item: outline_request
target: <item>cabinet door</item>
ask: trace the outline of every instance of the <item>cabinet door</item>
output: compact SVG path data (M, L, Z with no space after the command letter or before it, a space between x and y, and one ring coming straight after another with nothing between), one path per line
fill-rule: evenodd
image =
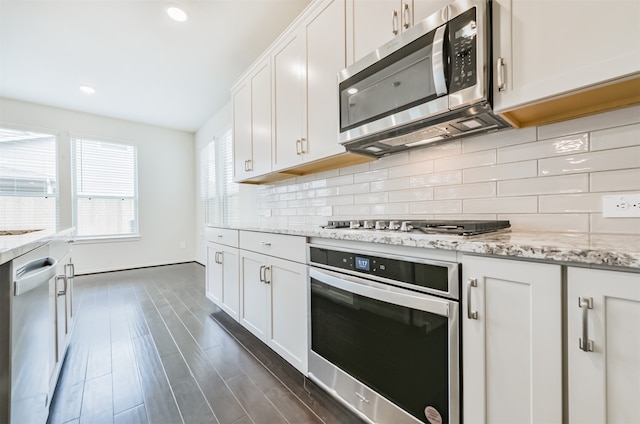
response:
M268 272L271 289L271 297L269 307L269 313L271 321L270 332L270 344L274 350L303 373L307 373L307 351L308 347L307 324L307 270L306 265L276 258L269 258L270 263Z
M263 341L267 341L268 320L267 307L268 303L269 287L265 282L261 281L261 276L264 275L266 265L266 256L242 250L240 252L241 291L240 308L240 321L242 325Z
M392 39L396 35L400 33L401 24L400 20L402 3L400 0L353 0L353 42L354 60L357 61Z
M637 21L640 14L640 1L622 1L596 0L581 2L570 0L547 1L515 0L493 0L494 24L494 61L501 57L505 60L505 89L499 92L497 82L494 78L494 104L496 111L509 110L517 106L640 72L640 26Z
M236 320L239 320L240 292L239 265L239 253L238 249L225 246L222 246L221 253L219 257L222 269L222 309Z
M253 163L251 119L251 83L248 81L232 94L233 126L234 169L234 181L238 182L252 175L251 171Z
M464 287L462 300L463 310L462 324L463 344L463 411L465 423L541 423L562 422L562 365L561 266L500 259L465 256L462 266Z
M207 243L206 277L206 296L216 304L221 307L222 305L223 283L223 271L222 264L220 263L220 257L222 253L221 249L221 245L213 243Z
M272 105L271 98L271 83L270 60L268 57L251 78L251 103L252 145L253 175L260 175L265 174L271 171L272 128L271 121L271 110Z
M452 1L448 0L413 0L413 24L417 24L419 22L423 20L446 7Z
M569 267L568 272L567 306L568 322L568 396L569 423L640 423L640 274ZM584 339L584 329L588 330L587 339L592 341L592 351L585 351L580 348L580 339ZM585 300L591 307L584 310L580 306L579 299Z
M336 28L345 28L345 0L331 0L325 2L326 6L321 13L312 19L306 26L307 53L307 139L304 145L305 161L320 159L345 152L344 147L338 143L338 100L337 73L346 66L345 57L346 44L344 31L337 31Z
M280 170L302 163L302 146L305 136L304 120L306 115L305 103L306 71L304 30L295 32L280 45L273 55L275 112L275 139L273 157L273 170Z

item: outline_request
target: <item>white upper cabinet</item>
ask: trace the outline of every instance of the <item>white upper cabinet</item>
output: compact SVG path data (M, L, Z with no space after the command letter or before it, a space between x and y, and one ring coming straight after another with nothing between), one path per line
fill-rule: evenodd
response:
M351 30L353 39L353 48L354 62L370 53L404 31L447 5L451 1L445 0L351 0L353 11L353 26Z
M345 55L345 33L337 28L345 28L345 0L324 0L307 20L277 46L273 53L275 104L275 137L273 166L276 171L289 168L301 163L317 160L345 152L344 148L338 143L338 124L337 73L346 66Z
M561 0L554 1L536 0L493 0L494 80L494 107L497 112L506 112L530 106L534 103L572 94L601 85L618 82L622 79L636 79L620 87L607 87L591 93L583 93L578 97L568 97L562 102L505 115L507 119L519 126L536 125L560 120L634 103L640 102L640 24L640 2L623 0L591 0L587 1Z
M234 164L234 181L239 182L257 176L271 172L271 82L270 62L268 57L257 65L254 69L232 92L233 114Z

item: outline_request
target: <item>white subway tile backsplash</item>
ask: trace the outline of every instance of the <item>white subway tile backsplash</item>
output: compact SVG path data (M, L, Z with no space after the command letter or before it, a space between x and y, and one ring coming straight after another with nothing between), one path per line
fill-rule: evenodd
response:
M349 185L338 187L338 194L341 195L358 194L368 192L370 191L370 183L366 182L367 183L361 183Z
M485 182L483 183L467 184L436 187L434 188L435 194L435 199L439 200L448 199L482 198L483 197L496 197L496 182Z
M513 231L542 231L561 232L565 231L576 232L589 232L589 214L498 214L497 219L504 220L509 220Z
M389 202L407 202L427 200L434 200L434 189L430 187L421 188L406 190L400 190L394 191L389 193Z
M640 167L640 147L632 147L572 155L563 157L544 159L539 160L539 176L603 171L630 168L636 168Z
M361 204L367 204L384 203L388 202L389 195L386 191L382 193L372 193L358 194L354 195L354 203L358 205Z
M623 147L640 146L640 124L634 124L620 127L591 132L591 150L594 151L611 149Z
M539 209L540 213L601 213L602 209L602 194L572 194L570 195L562 195L540 196L539 201Z
M278 226L298 227L324 225L328 219L380 218L419 219L509 219L514 230L557 231L640 234L640 219L601 218L601 195L640 191L640 105L621 110L537 128L513 129L434 145L393 155L367 163L286 180L263 186L240 187L240 195L245 205L257 205L254 222Z
M631 235L640 235L640 218L605 218L598 214L591 214L591 222L590 231L594 233L628 234Z
M482 151L447 157L434 160L434 171L445 171L492 165L496 163L496 152L492 149L487 151Z
M384 169L380 169L372 171L362 172L354 175L354 182L357 183L375 181L384 180L388 178L388 171L385 167Z
M573 175L531 178L500 181L497 183L497 187L498 196L511 196L524 195L574 193L589 192L589 179L588 174L577 174Z
M457 170L455 171L445 172L421 175L417 175L410 178L410 187L414 188L421 187L425 187L441 185L460 184L462 181L462 171Z
M538 198L535 196L526 196L524 197L520 197L469 199L463 200L463 210L465 214L470 213L538 213Z
M462 200L444 200L440 201L414 202L410 203L410 214L458 214L462 212Z
M539 127L538 128L538 139L545 139L589 131L593 131L638 123L640 122L640 106L633 106L613 111L589 116Z
M404 178L388 179L389 180L374 181L370 183L370 191L372 192L387 191L407 189L405 188L409 187L410 181L409 176Z
M498 163L520 162L526 160L535 159L586 152L589 150L589 138L587 133L582 133L549 140L546 140L498 149Z
M479 182L526 178L537 176L537 162L533 159L532 161L520 162L473 168L463 170L463 180L465 184Z
M426 161L416 162L401 166L397 166L388 168L389 173L388 176L390 178L396 178L405 177L423 174L432 173L434 168L433 160L428 160Z
M536 141L537 132L535 126L523 129L516 129L504 130L479 136L466 138L462 140L462 153L467 153L498 148Z
M622 191L626 190L631 191L635 191L640 190L640 168L628 169L616 171L595 172L590 174L590 191L594 192L613 191Z

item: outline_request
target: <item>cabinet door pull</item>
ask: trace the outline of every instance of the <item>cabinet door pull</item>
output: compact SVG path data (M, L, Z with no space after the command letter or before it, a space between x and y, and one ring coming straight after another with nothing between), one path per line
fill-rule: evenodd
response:
M296 153L297 155L301 155L302 153L301 141L302 140L298 139L296 141Z
M467 315L468 319L478 320L478 312L471 309L471 288L473 287L477 287L477 279L473 278L469 278L471 279L468 279L467 290Z
M394 10L392 14L392 32L394 35L398 35L398 11L396 10Z
M223 252L221 251L217 251L215 255L215 262L219 264L220 264L224 263L222 262Z
M66 295L67 289L68 279L67 275L58 275L60 276L56 276L56 284L57 296L62 296ZM64 283L63 290L57 290L57 283L60 279L64 280Z
M265 265L261 265L259 271L259 278L260 282L266 283L266 267Z
M73 263L68 263L70 264L65 264L65 273L67 274L68 278L74 278L75 276L75 267ZM69 268L71 271L70 273L68 270Z
M304 154L308 153L308 142L305 137L300 139L301 153Z
M264 272L264 281L266 284L270 284L271 282L271 266L266 266ZM267 272L269 273L267 278Z
M245 160L245 171L248 171L246 172L252 171L252 161L250 158L249 160Z
M408 3L404 3L403 14L403 21L404 19L403 28L408 29L411 24L410 25L411 19L411 11Z
M505 91L506 87L505 85L504 74L504 69L505 65L504 58L500 57L498 57L497 62L497 68L496 70L498 91Z
M260 241L260 244L263 246L271 246L271 242Z
M594 352L594 341L589 339L588 322L588 310L593 308L593 298L579 297L578 300L578 304L582 311L582 338L579 338L579 348L585 352Z

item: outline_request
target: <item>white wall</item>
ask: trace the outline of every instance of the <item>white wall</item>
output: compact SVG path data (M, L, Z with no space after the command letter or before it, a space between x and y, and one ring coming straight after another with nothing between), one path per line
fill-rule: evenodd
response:
M196 200L194 182L196 173L195 166L194 134L126 121L7 99L0 97L0 123L4 126L50 132L58 135L60 192L60 226L65 227L71 226L70 167L70 136L78 135L131 143L138 147L139 228L141 239L132 241L77 244L73 248L73 255L77 273L96 272L191 261L196 257ZM180 248L180 242L186 242L186 248Z

